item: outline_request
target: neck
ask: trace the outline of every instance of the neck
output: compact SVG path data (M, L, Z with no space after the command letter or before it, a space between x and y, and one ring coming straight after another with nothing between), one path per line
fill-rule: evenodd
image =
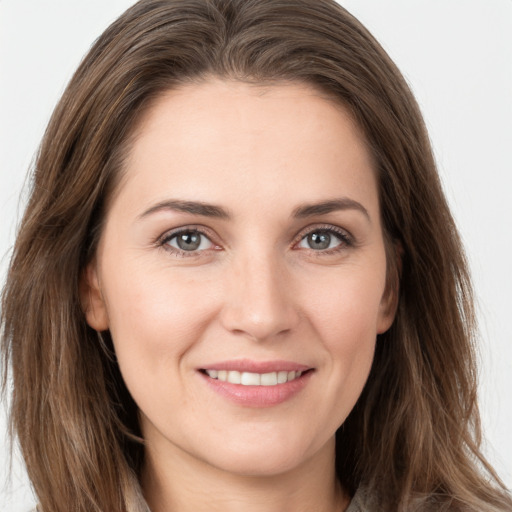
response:
M337 481L334 464L334 439L317 454L300 466L281 474L263 475L242 475L229 472L197 459L184 452L168 454L164 457L147 446L145 463L142 476L142 484L144 493L152 512L194 512L206 510L213 512L236 512L311 512L344 512L350 500Z

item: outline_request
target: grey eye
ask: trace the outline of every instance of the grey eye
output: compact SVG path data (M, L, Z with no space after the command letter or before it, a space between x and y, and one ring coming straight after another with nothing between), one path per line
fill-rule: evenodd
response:
M319 251L334 248L342 243L340 236L326 230L318 230L308 233L300 242L298 247L303 248L310 249Z
M197 231L185 231L172 236L167 243L171 246L182 251L188 252L202 250L210 248L212 245L211 241L203 234Z

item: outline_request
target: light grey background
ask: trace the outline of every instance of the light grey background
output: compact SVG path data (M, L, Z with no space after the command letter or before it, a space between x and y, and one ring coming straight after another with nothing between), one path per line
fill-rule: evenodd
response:
M341 0L377 37L399 66L412 86L424 113L438 161L443 182L469 255L478 299L481 328L481 406L486 437L486 452L508 486L512 487L512 329L510 321L512 313L512 151L512 0ZM24 178L52 110L76 66L93 41L111 21L134 2L130 0L0 0L0 248L2 281L7 263L7 254L13 241L23 202L19 200ZM5 418L3 409L0 413L0 511L19 512L28 511L34 502L19 456L14 457L12 475L9 484Z

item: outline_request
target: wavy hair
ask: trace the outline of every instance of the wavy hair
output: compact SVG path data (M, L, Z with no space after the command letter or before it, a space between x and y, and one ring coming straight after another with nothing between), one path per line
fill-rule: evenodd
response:
M400 273L400 291L397 317L390 330L378 338L374 362L367 384L353 411L337 432L336 461L338 478L351 493L363 485L385 510L506 511L512 508L507 492L480 451L480 426L476 400L475 323L471 285L463 250L439 181L427 133L418 107L402 75L379 44L357 20L332 0L141 0L102 33L76 71L53 114L39 150L32 177L30 198L18 233L3 294L1 318L5 388L8 369L14 378L10 425L18 438L33 487L43 512L140 512L147 509L137 482L144 450L137 421L137 409L121 379L108 331L100 336L86 324L80 301L81 275L96 248L108 202L116 188L138 119L163 92L186 83L205 81L212 77L254 83L300 82L312 85L348 108L361 128L375 160L388 259L388 280L395 287Z

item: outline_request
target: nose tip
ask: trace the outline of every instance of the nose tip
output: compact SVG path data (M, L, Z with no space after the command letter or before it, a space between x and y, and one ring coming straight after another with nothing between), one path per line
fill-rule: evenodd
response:
M260 341L281 335L291 330L290 324L284 316L280 314L276 314L276 311L265 313L259 308L248 305L245 308L238 308L235 319L233 314L228 321L228 328L232 333L244 335L255 340Z
M277 268L276 262L269 262L268 264L255 266L246 264L242 270L232 273L226 292L226 297L222 313L222 322L225 328L234 334L243 335L254 340L261 341L285 334L293 330L299 321L299 314L293 300L293 288L286 272Z

